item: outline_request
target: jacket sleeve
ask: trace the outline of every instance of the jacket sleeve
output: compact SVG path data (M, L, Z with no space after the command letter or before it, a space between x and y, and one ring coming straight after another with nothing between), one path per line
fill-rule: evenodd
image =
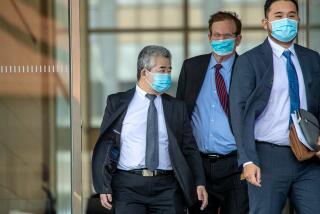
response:
M191 170L196 186L203 185L205 185L205 180L204 171L202 163L202 160L194 137L192 133L192 129L185 104L183 102L183 138L182 151Z
M320 98L318 101L318 115L317 116L319 117L317 117L320 124ZM320 67L320 53L318 53L317 58L319 69ZM317 73L318 75L319 77L320 75L320 68Z
M178 84L176 94L176 98L180 99L181 100L185 100L185 89L186 83L185 85L186 81L186 70L185 70L186 68L185 63L186 65L186 61L185 60L182 66L178 81Z
M111 175L108 171L106 167L106 162L111 149L112 143L108 143L106 142L107 138L101 137L104 126L106 122L110 117L112 112L113 112L112 108L112 104L110 100L110 95L107 99L107 103L104 114L102 123L100 129L100 135L96 144L95 145L93 152L92 159L92 175L93 185L96 192L100 194L107 194L112 193L111 186Z
M233 133L236 141L238 153L238 165L241 166L245 163L251 161L258 165L259 165L259 161L256 150L256 145L254 139L254 134L255 114L248 114L248 101L255 87L255 74L253 69L248 59L247 55L241 55L237 60L234 69L230 89L230 102L231 124Z

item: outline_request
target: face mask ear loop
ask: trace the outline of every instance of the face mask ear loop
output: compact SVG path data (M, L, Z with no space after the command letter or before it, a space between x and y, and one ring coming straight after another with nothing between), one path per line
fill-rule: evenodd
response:
M153 75L152 75L151 71L149 71L146 67L144 68L146 72L145 79L146 83L147 82L150 87L152 86L153 79ZM147 75L149 76L149 74L152 78L152 82L149 81Z

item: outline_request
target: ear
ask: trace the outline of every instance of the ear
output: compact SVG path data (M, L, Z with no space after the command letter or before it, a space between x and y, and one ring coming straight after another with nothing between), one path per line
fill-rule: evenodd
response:
M269 23L267 19L265 18L261 20L261 24L263 28L267 31L268 29L268 23Z
M140 72L140 76L143 77L147 76L146 75L146 70L147 72L146 68L143 68Z
M241 42L242 38L242 35L241 34L237 36L235 42L236 42L236 46L239 46Z
M208 33L208 38L209 44L211 41L211 35L209 31Z

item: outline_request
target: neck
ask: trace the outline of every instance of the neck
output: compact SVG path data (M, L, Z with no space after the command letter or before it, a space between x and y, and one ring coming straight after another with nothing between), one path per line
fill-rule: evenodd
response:
M151 88L148 83L144 80L141 79L144 77L140 77L140 78L137 83L138 86L144 91L149 94L160 95L160 94Z
M294 40L293 40L289 42L282 42L274 38L270 35L269 34L269 38L271 38L271 40L275 42L277 44L286 49L287 49L293 44Z
M213 52L213 55L216 60L218 64L220 64L224 61L225 61L235 54L235 52L232 53L228 55L224 56L217 55L217 54Z

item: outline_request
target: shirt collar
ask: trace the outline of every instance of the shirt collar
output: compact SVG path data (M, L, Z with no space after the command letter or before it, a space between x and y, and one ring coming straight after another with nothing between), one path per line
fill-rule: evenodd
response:
M143 99L143 100L148 99L146 96L147 92L145 91L140 87L138 86L140 85L136 84L136 93L139 97ZM161 96L162 95L157 95L156 99Z
M294 49L294 44L293 44L287 49L286 49L273 41L269 36L268 39L268 40L272 49L273 53L279 58L281 57L284 51L288 50L294 55L296 55L296 53Z
M231 69L233 65L235 58L235 54L233 54L233 55L226 60L225 60L221 63L222 67L222 69L224 69L229 72L231 72ZM212 53L211 56L209 66L210 69L213 69L216 64L218 64L218 63Z

